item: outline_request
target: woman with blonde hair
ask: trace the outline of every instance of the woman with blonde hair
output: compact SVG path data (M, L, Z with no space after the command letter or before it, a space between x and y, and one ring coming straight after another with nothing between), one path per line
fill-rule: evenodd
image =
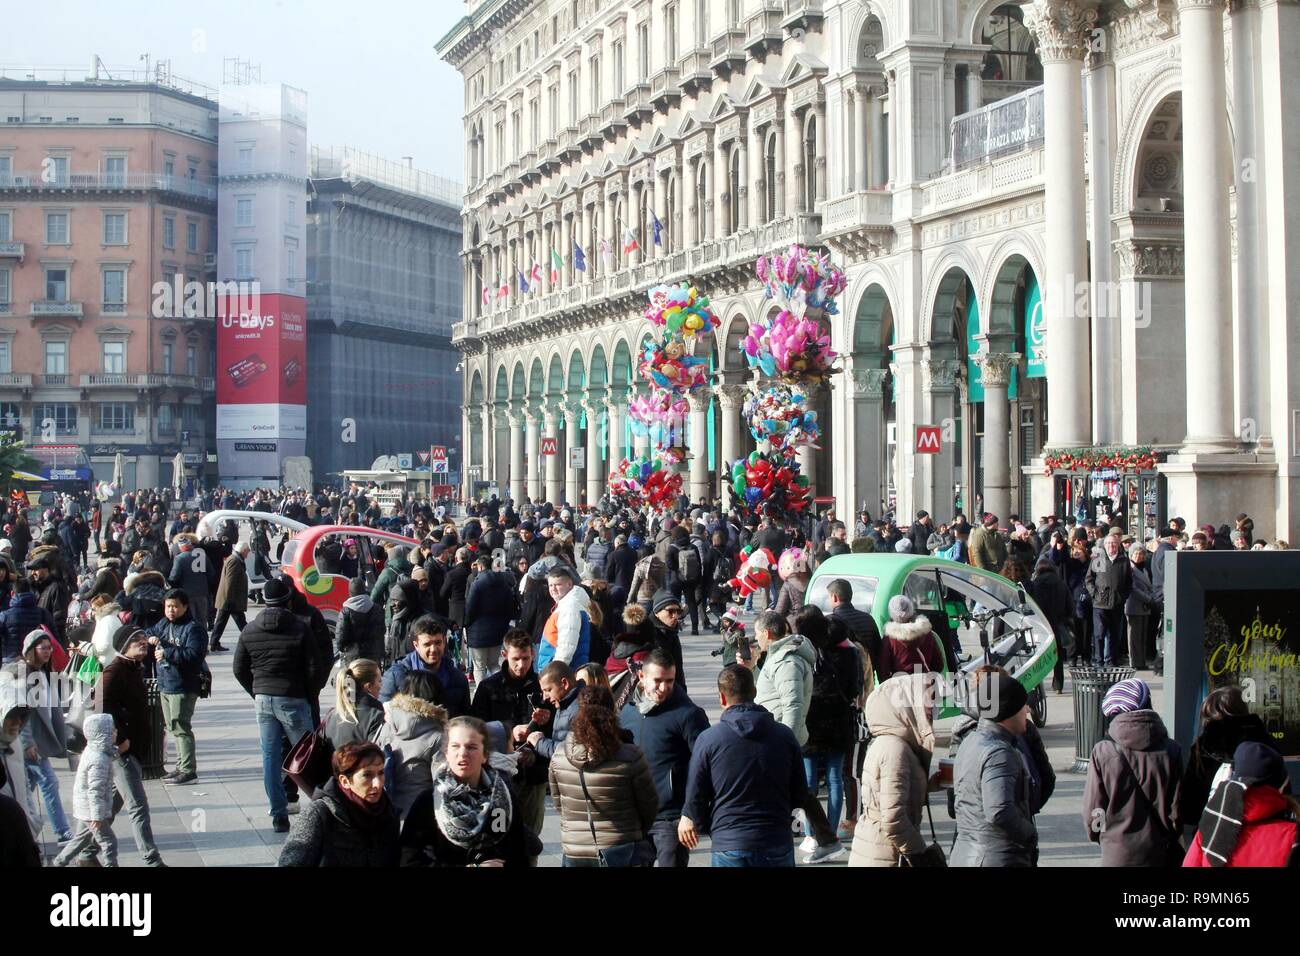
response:
M384 709L378 698L382 681L382 672L377 662L364 658L356 658L336 675L336 706L327 719L326 734L336 750L347 743L376 740L385 720Z

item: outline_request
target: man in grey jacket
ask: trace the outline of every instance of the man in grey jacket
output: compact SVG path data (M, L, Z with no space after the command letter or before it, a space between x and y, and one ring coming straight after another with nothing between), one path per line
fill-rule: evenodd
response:
M1085 588L1093 604L1093 666L1112 666L1116 663L1117 652L1123 637L1125 603L1132 588L1132 578L1129 562L1122 552L1121 531L1115 527L1105 538L1103 546L1092 557L1085 575Z
M982 684L992 690L989 700L979 702L980 721L975 732L960 745L955 766L955 797L958 835L951 862L953 866L999 867L1035 865L1039 838L1032 818L1029 776L1015 739L1025 733L1030 716L1027 693L1021 684L1008 674L999 674L997 681Z

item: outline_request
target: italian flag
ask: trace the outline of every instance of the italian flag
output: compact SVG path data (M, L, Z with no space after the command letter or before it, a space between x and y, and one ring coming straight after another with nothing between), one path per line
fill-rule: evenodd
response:
M637 238L631 228L627 228L624 235L623 250L624 254L628 254L638 249L639 245Z
M563 267L563 259L553 248L551 251L552 264L550 272L550 284L553 286L558 283L560 274Z

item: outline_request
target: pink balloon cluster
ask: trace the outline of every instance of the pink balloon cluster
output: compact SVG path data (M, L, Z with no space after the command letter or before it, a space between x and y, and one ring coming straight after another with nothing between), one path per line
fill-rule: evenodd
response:
M834 300L846 287L847 280L844 272L832 265L828 255L816 253L793 243L785 253L775 253L758 258L755 268L756 274L765 287L765 297L774 300L781 309L791 309L798 295L807 310L822 309L828 314L837 314L837 309Z
M750 368L757 367L768 377L777 377L792 383L808 383L819 381L837 370L832 367L838 353L831 349L830 336L822 330L814 319L799 316L790 311L781 311L769 320L757 322L752 325L741 345Z

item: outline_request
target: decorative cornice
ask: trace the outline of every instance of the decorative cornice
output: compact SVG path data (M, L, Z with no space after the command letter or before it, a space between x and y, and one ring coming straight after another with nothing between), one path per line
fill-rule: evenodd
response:
M1012 371L1017 367L1021 356L1017 353L996 353L980 352L971 358L982 372L981 384L986 388L1006 388L1009 384Z
M1039 44L1039 57L1043 63L1082 61L1089 50L1090 35L1097 16L1096 9L1083 6L1075 0L1037 0L1033 3L1023 5L1025 26L1032 32Z
M1119 261L1119 274L1121 278L1153 277L1168 278L1184 276L1184 247L1182 242L1165 242L1153 243L1130 239L1113 241L1112 246Z
M1177 9L1173 0L1126 0L1126 4L1136 12L1112 21L1110 25L1111 59L1120 59L1155 45L1177 33Z

